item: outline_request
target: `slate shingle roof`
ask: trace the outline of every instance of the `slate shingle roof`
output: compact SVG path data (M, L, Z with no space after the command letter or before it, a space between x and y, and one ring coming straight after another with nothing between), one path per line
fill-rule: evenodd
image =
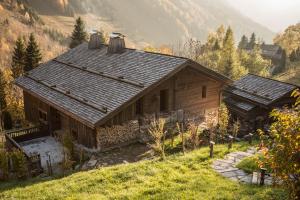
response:
M242 98L247 99L253 102L267 106L284 96L290 93L294 90L297 89L297 86L282 82L262 77L251 74L248 74L248 75L235 82L225 90L226 93L233 94L241 97Z
M102 119L128 101L181 66L189 62L187 58L176 57L128 49L123 54L107 54L107 46L104 46L100 49L88 49L88 44L85 43L46 63L31 71L26 75L17 79L16 84L25 90L34 94L58 109L70 113L80 119L80 121L92 127ZM203 71L208 71L214 75L217 74L203 67ZM222 78L226 78L218 74Z
M249 111L250 111L256 107L257 106L248 102L243 101L234 99L232 98L225 98L226 99L224 101L228 104L232 105L240 109L248 112Z

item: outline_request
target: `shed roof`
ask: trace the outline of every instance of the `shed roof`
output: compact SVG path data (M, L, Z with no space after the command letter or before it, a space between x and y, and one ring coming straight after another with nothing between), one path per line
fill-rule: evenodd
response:
M249 74L236 81L224 91L227 92L227 93L242 97L243 99L247 99L253 102L267 106L274 102L278 100L282 97L286 95L291 93L294 90L298 88L298 87L294 85L263 77L251 74Z
M16 80L16 84L33 95L35 95L61 111L69 114L88 126L93 127L102 120L145 90L186 66L193 64L199 69L215 78L225 82L230 80L223 76L198 64L194 63L188 59L184 58L129 49L120 54L107 54L107 46L103 45L102 49L89 49L87 43L83 44L44 64L42 64L25 75Z

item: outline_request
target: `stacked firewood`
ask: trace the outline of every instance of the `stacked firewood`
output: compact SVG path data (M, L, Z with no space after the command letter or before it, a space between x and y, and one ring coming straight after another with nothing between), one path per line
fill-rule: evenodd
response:
M102 147L103 148L113 146L120 144L125 143L136 140L138 138L139 132L139 124L137 120L134 120L122 125L115 125L111 127L98 128L97 131L97 140L98 146Z

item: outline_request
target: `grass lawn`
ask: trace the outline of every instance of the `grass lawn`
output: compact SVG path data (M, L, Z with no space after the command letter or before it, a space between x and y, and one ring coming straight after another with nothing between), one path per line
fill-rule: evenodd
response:
M64 178L59 178L51 180L45 180L37 179L21 183L15 183L13 182L0 185L0 199L31 199L86 199L90 200L95 199L197 199L202 199L206 200L213 199L261 200L276 199L280 200L287 199L286 192L280 188L262 187L241 184L231 181L220 176L212 170L210 166L212 161L209 157L209 148L202 148L185 154L178 153L167 157L167 161L160 161L156 160L139 162L130 164L126 164L89 171L76 173ZM227 145L215 145L215 157L223 157L227 152ZM237 143L231 151L246 150L249 146L245 143Z

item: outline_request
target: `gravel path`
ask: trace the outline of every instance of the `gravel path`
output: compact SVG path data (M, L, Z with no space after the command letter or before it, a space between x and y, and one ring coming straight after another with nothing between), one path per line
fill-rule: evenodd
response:
M257 153L256 149L253 147L244 152L233 152L226 155L224 159L219 159L214 161L212 165L212 168L217 172L223 176L232 180L237 181L243 183L253 184L257 184L258 182L257 173L249 174L240 169L236 168L235 166L244 158L252 156ZM272 183L272 178L268 176L266 176L265 180L265 184L267 185L271 185Z

